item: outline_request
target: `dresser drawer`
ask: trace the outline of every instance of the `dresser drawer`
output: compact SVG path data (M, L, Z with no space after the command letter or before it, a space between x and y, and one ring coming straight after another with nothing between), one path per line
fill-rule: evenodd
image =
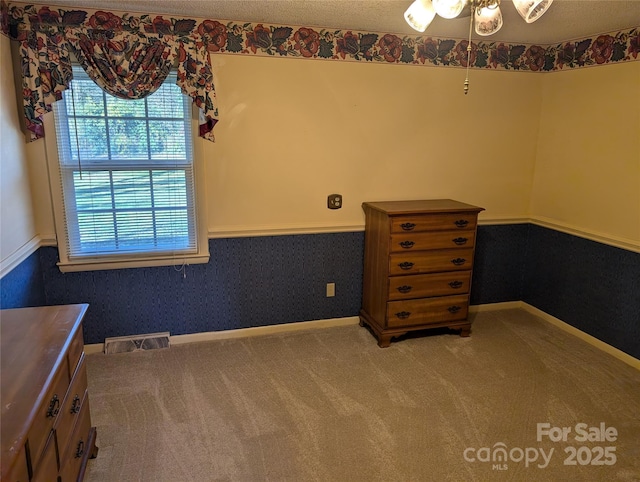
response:
M53 427L62 405L66 393L69 386L69 382L67 358L64 357L42 402L38 410L28 436L30 453L32 461L38 461ZM37 470L37 462L35 462L33 468L34 474Z
M426 231L453 230L475 230L477 219L477 213L442 213L444 214L421 215L416 215L396 217L391 217L391 233L421 232Z
M76 335L75 335L70 344L69 350L67 355L69 367L69 376L71 380L76 370L76 368L84 349L83 333L82 324L77 331Z
M68 447L62 458L60 478L62 482L76 482L82 463L83 458L86 456L85 451L90 450L89 441L89 435L91 427L88 392L82 401L81 408Z
M474 251L471 247L466 249L412 252L408 253L398 253L390 255L389 275L399 275L423 273L432 273L445 271L468 270L472 269Z
M56 428L57 441L60 453L65 453L70 440L72 430L76 423L87 388L87 381L85 357L81 356L79 363L71 383L71 385L63 404L61 411L58 417L58 421Z
M49 436L43 453L36 467L34 467L34 473L33 482L51 482L56 480L58 471L58 465L55 436L52 431Z
M459 296L451 296L401 301L393 301L387 303L387 324L389 328L461 320L466 320L468 312L468 295L461 295Z
M2 480L8 482L28 482L29 478L26 452L24 446L23 446L19 453L18 457L16 458L15 462L11 468L8 473Z
M404 252L426 250L433 250L459 248L470 248L474 246L475 236L475 231L462 232L456 231L436 231L434 232L410 233L395 234L391 235L391 252Z
M468 293L470 285L471 271L460 271L458 272L451 272L409 276L398 276L389 278L389 288L388 299L392 301L396 300L443 296Z

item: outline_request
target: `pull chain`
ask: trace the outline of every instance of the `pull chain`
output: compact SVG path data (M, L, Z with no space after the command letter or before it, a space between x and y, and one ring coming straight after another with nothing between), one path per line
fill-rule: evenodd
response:
M469 76L470 60L472 48L471 42L473 26L475 9L473 0L470 3L471 14L470 18L469 37L467 49L467 57L466 74L466 78L464 82L464 94L467 95L469 90Z

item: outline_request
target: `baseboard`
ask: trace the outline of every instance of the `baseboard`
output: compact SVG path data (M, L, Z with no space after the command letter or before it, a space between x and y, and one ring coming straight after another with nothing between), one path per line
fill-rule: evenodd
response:
M104 354L104 343L99 343L97 344L88 344L84 346L84 350L87 355L91 354L102 353Z
M359 323L359 317L351 317L317 320L255 327L239 329L179 335L170 336L171 345L207 341L248 337L299 331L351 325ZM640 371L640 360L598 339L539 309L522 301L507 302L475 305L469 307L469 312L474 313L512 309L522 309L550 323L564 331L577 337L595 347L609 354ZM104 344L95 344L85 345L85 353L90 354L104 352Z
M523 301L510 301L511 302L488 303L490 304L473 305L469 306L469 312L472 313L484 312L498 310L517 309L522 307Z
M640 371L640 360L639 360L624 352L592 336L545 312L535 307L524 302L520 302L522 309L550 323L564 331L575 336L597 348L609 354L623 362Z
M170 337L170 344L174 345L198 342L250 337L281 333L301 331L359 324L359 317L351 317L327 319L262 326L238 329L208 332L197 333L181 335L175 335ZM104 343L85 345L85 353L90 354L104 352Z
M288 323L229 330L190 334L170 336L171 344L180 344L204 341L260 336L272 334L300 331L350 325L359 323L359 317L348 317L344 318L339 318Z

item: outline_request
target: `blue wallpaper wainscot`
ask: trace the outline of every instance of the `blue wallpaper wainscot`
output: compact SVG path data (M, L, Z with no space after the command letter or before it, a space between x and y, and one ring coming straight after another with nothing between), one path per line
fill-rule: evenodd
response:
M86 343L101 343L107 337L167 331L174 335L224 330L323 319L357 316L360 308L363 261L364 232L216 239L209 240L211 257L209 263L187 266L184 274L173 267L144 268L64 273L57 268L58 253L56 248L41 248L47 299L48 304L90 303L84 325ZM329 281L336 283L336 297L326 298L326 285Z
M524 268L526 261L528 235L530 224L521 224L497 225L481 225L477 227L476 250L474 261L474 269L472 281L470 303L474 305L522 300L525 278Z
M529 235L525 290L523 301L623 351L640 360L640 254L531 224Z
M187 266L185 274L171 267L94 271L62 274L56 265L58 258L57 247L42 247L1 280L2 308L77 303L90 303L85 322L85 343L102 343L106 337L168 331L175 335L324 319L357 316L361 305L364 232L216 239L209 240L211 258L208 264ZM479 225L471 299L472 305L522 300L635 357L640 356L640 254L606 245L531 224ZM336 297L327 298L324 291L328 282L336 282Z
M10 272L0 279L0 309L20 308L24 307L41 306L46 304L42 270L38 250L30 255Z

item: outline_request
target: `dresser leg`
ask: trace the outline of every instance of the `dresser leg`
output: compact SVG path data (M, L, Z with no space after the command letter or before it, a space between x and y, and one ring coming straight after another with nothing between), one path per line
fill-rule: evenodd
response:
M93 459L97 458L99 447L96 446L97 431L95 427L92 427L90 433L89 437L89 441L88 441L90 449L89 458Z
M386 348L390 346L392 336L390 335L378 335L378 346L381 348Z
M471 333L471 326L470 324L462 327L460 331L460 336L463 337L469 337Z
M95 445L97 434L96 427L91 427L89 432L88 439L87 443L90 449L84 453L81 463L79 471L77 480L82 481L84 477L87 465L88 459L92 459L97 457L99 448Z

